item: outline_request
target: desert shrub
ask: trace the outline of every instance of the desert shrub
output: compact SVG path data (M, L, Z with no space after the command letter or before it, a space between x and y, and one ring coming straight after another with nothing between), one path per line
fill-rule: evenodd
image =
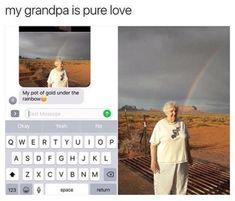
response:
M205 123L199 123L195 126L200 127L208 127L211 126Z

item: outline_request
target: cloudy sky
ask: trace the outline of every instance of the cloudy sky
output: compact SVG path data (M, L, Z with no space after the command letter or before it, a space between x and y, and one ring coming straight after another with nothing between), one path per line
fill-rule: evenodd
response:
M215 112L229 112L229 27L119 27L119 107L126 105L135 105L140 108L156 108L160 109L165 102L169 100L176 100L178 104L195 105L202 111Z
M50 58L61 57L65 59L90 59L90 32L19 32L19 55L21 56L33 58L39 57L42 58Z

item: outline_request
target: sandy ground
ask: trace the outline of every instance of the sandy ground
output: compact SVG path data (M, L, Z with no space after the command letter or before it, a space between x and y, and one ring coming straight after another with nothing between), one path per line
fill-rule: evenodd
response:
M219 164L228 168L229 168L230 163L230 159L229 155L230 151L229 148L230 148L229 143L229 126L227 125L218 125L216 126L202 127L194 128L196 127L190 128L189 127L191 151L192 155L192 156L200 160L203 160L214 163Z
M229 125L222 125L208 124L205 126L192 126L188 129L190 137L190 141L191 153L193 157L199 160L207 161L209 162L218 164L227 168L229 168L230 164L230 138ZM121 155L120 153L119 157L125 158L126 157L134 157L139 156L144 154L132 149L131 147L127 154ZM149 143L146 145L149 146Z
M47 80L50 72L54 67L54 60L48 59L23 59L20 61L19 70L20 74L19 81L21 86L26 87L45 87L43 86L39 86L35 83L32 81L37 80ZM88 60L64 60L64 68L66 71L70 83L72 83L72 87L88 87L90 84L90 61ZM25 73L30 73L32 74L25 75Z

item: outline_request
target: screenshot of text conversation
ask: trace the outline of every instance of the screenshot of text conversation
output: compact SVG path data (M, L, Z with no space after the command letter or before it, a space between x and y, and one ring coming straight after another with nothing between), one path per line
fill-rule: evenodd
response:
M97 26L5 26L6 84L5 137L5 194L10 195L107 195L117 194L117 165L118 161L117 108L117 32L115 27Z

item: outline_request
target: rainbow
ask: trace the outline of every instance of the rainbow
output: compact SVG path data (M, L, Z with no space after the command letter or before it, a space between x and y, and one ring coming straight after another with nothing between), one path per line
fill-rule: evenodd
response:
M191 100L194 93L197 88L197 86L200 81L209 67L210 67L213 61L216 57L217 54L219 50L219 48L215 48L217 49L214 49L204 64L204 66L203 64L199 73L196 77L189 91L186 96L184 105L188 105L190 100Z
M57 54L56 58L58 58L65 59L62 57L64 49L66 46L68 42L68 40L66 39L63 44L58 51Z

